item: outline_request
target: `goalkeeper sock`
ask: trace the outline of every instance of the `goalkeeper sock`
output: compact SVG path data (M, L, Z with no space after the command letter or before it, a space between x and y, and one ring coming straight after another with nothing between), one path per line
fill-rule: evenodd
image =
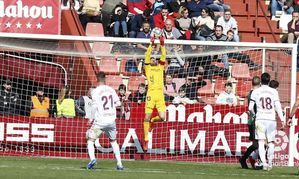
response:
M123 166L122 165L121 159L119 146L117 142L116 141L112 141L114 142L111 142L111 144L115 157L117 161L117 165L119 166Z
M266 160L266 155L265 157L266 153L265 148L264 144L265 144L264 140L259 140L258 143L259 147L258 147L260 158L262 162L263 165L267 163Z
M144 124L144 140L147 141L148 141L148 135L150 124L148 121L144 121L143 126Z
M88 152L90 159L90 160L94 160L95 158L95 151L94 142L89 140L87 142Z
M274 158L274 142L273 144L272 142L268 144L268 162L269 166L272 166L272 162Z
M160 117L158 116L154 116L156 117L151 118L151 122L158 122L162 121Z

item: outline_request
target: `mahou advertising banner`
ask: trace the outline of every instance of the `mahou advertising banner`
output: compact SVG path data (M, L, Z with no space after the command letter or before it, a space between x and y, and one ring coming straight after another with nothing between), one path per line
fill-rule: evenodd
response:
M143 132L144 104L131 104L131 116L129 120L116 120L118 130L117 139L120 145L122 157L128 159L174 160L179 161L208 162L215 162L236 163L240 157L251 144L248 138L249 135L247 125L248 118L247 107L234 107L203 105L198 104L192 105L167 105L167 121L154 124L149 135L149 151L144 151L142 147L143 141ZM87 158L86 141L86 132L88 128L87 120L82 118L33 118L21 116L0 116L0 155L33 156L49 156L58 157ZM277 131L275 146L275 165L284 166L288 164L288 153L289 141L288 130L284 131ZM114 158L112 149L107 138L103 135L99 142L97 153L97 158Z
M0 0L0 31L3 32L24 33L45 34L60 34L61 24L60 26L61 21L60 4L61 0Z

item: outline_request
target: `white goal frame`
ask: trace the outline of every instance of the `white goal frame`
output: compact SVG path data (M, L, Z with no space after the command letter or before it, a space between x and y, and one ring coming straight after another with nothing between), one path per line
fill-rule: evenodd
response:
M290 107L292 107L296 100L296 93L297 61L297 44L266 43L246 42L221 42L205 41L183 40L165 40L165 44L195 45L221 46L242 47L246 47L262 49L264 51L271 48L276 49L284 49L291 50L292 59L291 70L291 87L290 92L291 94ZM11 33L0 33L0 38L17 38L21 39L44 40L52 40L75 41L100 42L108 42L113 43L117 42L122 43L149 43L149 39L126 38L104 37L80 36L60 35L38 34L33 34ZM295 132L295 127L294 125L290 127L289 136L290 141L289 146L289 155L288 166L294 166L294 151L296 148L297 139L294 134ZM262 68L262 72L266 71L265 70L265 53L263 53L262 62L263 66ZM297 125L297 120L293 122ZM292 119L295 120L295 117Z

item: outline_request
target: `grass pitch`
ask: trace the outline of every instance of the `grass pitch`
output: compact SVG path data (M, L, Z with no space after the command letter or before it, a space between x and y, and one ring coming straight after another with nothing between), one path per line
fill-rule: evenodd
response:
M221 179L228 178L246 178L253 179L258 178L262 179L287 178L299 178L297 174L297 169L294 167L275 167L270 171L260 171L249 169L241 169L239 165L221 164L184 163L176 162L164 162L142 161L124 161L125 171L116 171L115 169L116 163L111 160L98 160L98 164L96 165L95 169L90 171L85 169L89 160L62 159L38 158L30 158L26 157L22 158L18 157L0 157L0 179L49 179L47 178L56 179L91 179L95 178L100 179L100 178L105 179L113 178L128 179L177 179L181 178L184 179L197 179L201 178L208 179L213 179L217 178Z

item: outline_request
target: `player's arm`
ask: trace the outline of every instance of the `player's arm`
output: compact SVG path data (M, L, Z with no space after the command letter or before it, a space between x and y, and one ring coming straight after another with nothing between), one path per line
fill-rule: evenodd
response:
M277 100L274 102L275 110L277 113L282 123L282 129L285 125L285 118L283 114L281 104L279 100Z
M289 126L292 125L292 119L295 114L296 111L299 106L299 102L298 98L299 96L298 96L296 101L292 108L290 113L289 116L287 123Z
M147 49L146 53L145 54L145 60L144 65L149 65L150 63L150 59L153 48L152 46L154 45L154 39L155 41L154 37L151 37L151 42Z
M115 107L118 107L122 105L121 101L120 101L119 97L115 91L113 89L113 100Z
M160 64L163 65L165 64L166 56L166 49L164 43L164 37L162 36L160 36L160 41L161 51Z

